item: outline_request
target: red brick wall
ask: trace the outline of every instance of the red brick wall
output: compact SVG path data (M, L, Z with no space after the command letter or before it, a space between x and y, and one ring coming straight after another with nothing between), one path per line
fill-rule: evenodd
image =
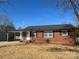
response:
M35 40L35 42L42 43L44 42L44 36L43 32L37 32L36 34L36 38L34 38Z
M63 44L74 45L75 43L75 35L74 34L76 33L72 32L69 32L69 35L65 37L61 35L61 32L56 32L54 33L54 37L50 42L50 43L59 44ZM71 34L71 35L70 36L70 34Z
M70 45L74 45L75 43L75 39L74 41L75 37L75 33L73 32L69 32L69 35L65 37L61 35L61 32L54 32L54 36L55 37L51 38L50 43L55 44L64 44L68 45L66 44ZM38 42L40 43L43 42L41 43L45 42L46 38L45 40L43 32L37 32L36 38L34 38L35 40L35 42Z

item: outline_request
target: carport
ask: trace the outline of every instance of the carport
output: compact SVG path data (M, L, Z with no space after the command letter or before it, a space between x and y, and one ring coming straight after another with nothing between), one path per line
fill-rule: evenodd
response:
M24 31L8 31L7 36L7 41L16 41L22 39L22 32Z
M18 30L14 31L8 31L7 36L7 41L15 41L19 40L22 41L27 39L27 37L30 37L30 31L27 31Z

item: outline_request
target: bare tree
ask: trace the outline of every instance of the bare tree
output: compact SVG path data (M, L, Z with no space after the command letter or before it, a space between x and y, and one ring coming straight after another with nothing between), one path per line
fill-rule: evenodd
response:
M7 16L0 16L0 25L2 28L2 30L14 30L15 28L13 23L9 17Z
M9 27L15 28L14 27L14 26L11 20L8 16L1 15L0 18L0 26ZM4 10L4 6L3 5L9 6L8 5L12 7L13 7L13 3L15 3L13 1L15 0L0 0L0 8L6 13L7 12L5 8Z
M69 10L73 11L77 19L76 19L79 26L79 0L56 0L57 3L56 6L64 10L65 14L67 11L68 10Z

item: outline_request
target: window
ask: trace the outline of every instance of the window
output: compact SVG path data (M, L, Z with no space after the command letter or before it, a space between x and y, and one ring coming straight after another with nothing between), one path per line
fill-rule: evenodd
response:
M15 33L16 36L20 36L20 33L18 32Z
M66 31L64 31L60 34L63 36L68 36L68 32Z
M20 32L15 32L15 39L20 39Z
M53 32L44 32L44 37L47 38L52 38L53 36Z
M25 37L26 37L26 32L22 32L22 36Z
M44 32L44 37L47 38L48 38L48 32Z
M49 32L49 37L53 37L53 32Z
M31 32L31 36L34 37L36 37L36 32Z

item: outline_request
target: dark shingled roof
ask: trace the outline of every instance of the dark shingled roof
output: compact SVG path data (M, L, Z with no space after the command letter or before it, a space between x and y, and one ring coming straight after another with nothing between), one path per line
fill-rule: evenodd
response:
M73 25L69 24L61 24L59 25L47 25L35 26L30 26L25 28L24 30L31 30L40 31L44 30L42 31L47 30L54 30L52 31L59 30L64 30L75 29L75 27Z

